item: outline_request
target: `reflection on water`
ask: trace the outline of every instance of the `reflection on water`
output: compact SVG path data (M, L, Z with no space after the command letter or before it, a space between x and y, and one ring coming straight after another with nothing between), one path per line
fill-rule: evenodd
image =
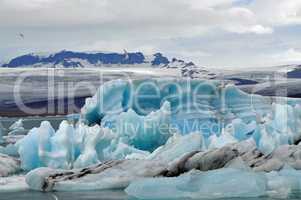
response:
M16 192L4 193L0 193L0 200L22 200L20 199L29 200L120 200L129 199L124 191L102 191L96 192L98 191L88 192L64 192L50 193L46 193L30 191L25 191L27 192Z
M56 200L137 200L137 199L127 196L125 192L120 190L114 190L112 191L100 191L78 192L64 192L46 193L30 191L22 192L20 192L0 193L0 200ZM226 198L228 199L223 198L222 200L278 200L282 198L273 198L263 197L261 198ZM296 194L292 194L290 198L287 199L292 200L299 200L300 198L300 193ZM208 199L204 199L200 198L200 200L206 200ZM166 200L170 200L168 199L163 199ZM186 200L184 199L179 199L182 200ZM209 199L212 200L214 199Z

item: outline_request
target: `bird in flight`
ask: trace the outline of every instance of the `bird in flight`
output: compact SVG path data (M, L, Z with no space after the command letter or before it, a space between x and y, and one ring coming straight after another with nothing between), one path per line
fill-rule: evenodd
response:
M24 34L20 33L19 32L19 36L23 39L25 38Z

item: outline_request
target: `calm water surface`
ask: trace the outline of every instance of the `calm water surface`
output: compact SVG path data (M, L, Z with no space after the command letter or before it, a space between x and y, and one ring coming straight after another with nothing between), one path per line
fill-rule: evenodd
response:
M17 200L21 199L28 200L137 200L137 199L127 196L125 192L123 191L110 191L76 192L68 192L48 193L44 193L31 191L27 191L25 192L16 192L4 193L0 193L0 200ZM279 200L279 198L234 198L228 199L230 198L222 200ZM289 198L289 200L299 200L301 196L296 194ZM163 200L167 200L169 199L165 199ZM203 200L205 199L201 199L199 200Z

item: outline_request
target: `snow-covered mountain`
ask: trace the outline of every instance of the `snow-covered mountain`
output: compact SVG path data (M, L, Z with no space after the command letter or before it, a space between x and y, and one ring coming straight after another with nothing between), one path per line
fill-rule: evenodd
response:
M65 68L88 67L97 67L113 65L127 65L150 64L155 66L164 65L169 63L168 59L162 56L162 54L155 54L151 60L147 60L143 53L139 52L131 53L123 53L125 54L117 53L106 53L100 52L94 53L82 52L64 51L52 54L28 54L17 57L11 60L6 64L2 65L2 67L9 67L13 68L20 67L49 67L56 68L60 67Z
M187 62L174 58L170 60L161 53L157 53L152 55L146 55L140 52L129 53L127 52L122 53L88 52L83 52L65 51L65 50L57 53L49 54L28 54L24 55L14 58L7 63L2 65L2 67L13 68L25 67L38 68L80 68L103 67L143 67L166 68L179 69L183 77L200 78L213 78L215 75L206 70L202 67L198 66L191 62Z
M301 78L301 65L291 65L286 68L287 69L286 74L287 74L287 78L299 78L297 79Z
M14 58L7 63L2 65L2 67L8 67L12 68L23 67L51 67L55 68L60 67L66 68L87 67L104 67L109 66L111 67L123 65L129 65L133 66L137 65L141 65L157 67L164 67L171 63L168 58L159 53L154 54L150 56L144 54L140 52L134 52L132 53L128 52L122 53L94 52L80 52L68 51L64 50L59 52L51 54L39 54L33 53L20 56Z

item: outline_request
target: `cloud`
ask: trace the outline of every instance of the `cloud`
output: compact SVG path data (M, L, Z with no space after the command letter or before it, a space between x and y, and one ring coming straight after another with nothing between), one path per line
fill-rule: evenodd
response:
M256 13L261 22L265 24L268 24L274 27L278 26L289 25L301 24L301 1L297 0L285 0L281 1L277 0L254 0L248 8Z
M230 22L225 24L225 29L231 32L243 34L245 33L264 34L269 34L273 33L273 29L270 27L264 26L260 24L258 24L258 20L254 12L253 13L250 9L239 7L234 7L227 10L228 16L229 16L233 17L230 19L226 19ZM243 21L245 23L240 23Z
M269 27L265 27L261 25L255 25L251 27L250 28L250 32L256 33L259 34L269 34L273 33L273 29Z
M2 0L0 3L0 27L68 27L72 26L83 27L95 26L114 31L118 29L124 32L134 31L142 33L149 32L155 36L161 37L170 36L198 35L209 31L218 28L224 31L243 33L253 33L257 34L266 33L271 33L270 29L258 23L256 16L249 8L233 7L234 0L206 0L202 1L196 0L189 0L185 1L179 0L158 0L154 1L146 0L47 0Z
M272 28L268 27L265 27L261 25L245 26L238 26L240 25L232 27L230 26L226 28L229 30L229 31L241 34L249 33L262 34L272 34L274 32Z
M150 45L150 43L144 44L143 45L143 41L129 40L125 40L107 41L104 40L100 41L95 41L91 43L83 45L75 46L77 47L72 48L73 50L84 51L101 51L114 52L118 52L122 53L125 48L127 51L134 52L142 52L146 54L151 55L161 50L155 45Z
M162 0L0 0L0 27L1 31L0 44L0 59L13 57L17 54L39 51L55 51L65 49L86 51L93 50L116 51L120 52L124 49L131 51L142 51L149 54L159 51L171 57L177 57L197 62L208 66L212 65L245 66L261 65L288 61L288 58L298 57L299 50L295 47L300 47L301 1L296 0ZM26 39L22 40L17 36L20 32L25 34Z
M275 61L278 61L278 63L283 63L287 64L294 63L300 63L301 61L301 51L294 48L289 48L291 49L286 50L283 52L275 54L271 56L271 59Z

